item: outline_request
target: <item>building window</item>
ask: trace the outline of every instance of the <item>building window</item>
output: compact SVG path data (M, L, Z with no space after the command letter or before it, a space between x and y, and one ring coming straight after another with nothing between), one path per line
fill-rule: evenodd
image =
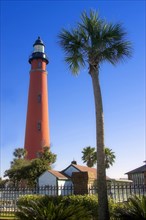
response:
M41 68L42 66L42 62L40 60L38 63L38 68Z
M41 131L41 122L39 122L38 121L37 126L38 131Z
M41 103L41 97L42 99L41 94L38 94L37 100L38 98L38 103Z

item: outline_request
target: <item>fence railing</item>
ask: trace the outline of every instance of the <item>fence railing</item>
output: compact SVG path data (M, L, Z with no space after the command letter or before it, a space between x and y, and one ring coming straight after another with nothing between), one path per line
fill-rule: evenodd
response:
M127 201L129 197L130 197L134 195L141 196L139 195L143 196L146 195L146 185L137 185L126 183L121 183L123 184L117 183L119 184L115 183L112 183L107 185L107 193L109 198L113 199L114 202L120 202Z
M20 197L24 195L30 195L28 194L36 195L34 194L43 195L56 196L60 195L64 196L66 195L70 195L74 194L74 189L73 185L69 186L50 186L31 188L0 188L0 216L7 216L14 215L14 214L17 210L17 202ZM112 183L107 185L107 190L108 198L112 198L114 202L120 202L127 201L130 196L135 195L145 195L146 197L146 185L142 185L124 184L116 184ZM96 186L88 186L88 193L89 195L98 193L98 190ZM79 194L85 194L80 191L81 193Z

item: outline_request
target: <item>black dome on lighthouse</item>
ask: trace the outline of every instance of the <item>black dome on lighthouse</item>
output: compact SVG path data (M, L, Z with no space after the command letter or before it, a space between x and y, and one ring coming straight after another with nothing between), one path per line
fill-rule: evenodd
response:
M33 46L38 45L43 45L44 47L44 44L40 37L38 37L38 38L33 45Z

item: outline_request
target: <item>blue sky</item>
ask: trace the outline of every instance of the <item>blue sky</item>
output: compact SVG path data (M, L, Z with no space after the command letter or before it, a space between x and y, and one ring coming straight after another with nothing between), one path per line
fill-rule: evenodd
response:
M115 153L116 159L114 166L107 170L107 175L114 178L124 177L124 173L143 165L143 161L146 160L145 119L146 114L145 95L145 63L146 57L145 50L146 46L145 13L146 4L144 0L102 1L95 1L1 1L1 88L0 92L1 102L1 119L0 123L1 127L0 140L0 171L2 176L5 170L10 167L10 162L13 158L12 154L15 148L24 147L25 126L26 118L29 77L30 64L28 62L28 58L32 51L32 45L39 35L46 45L46 52L51 63L47 66L48 74L49 106L49 111L51 146L52 152L57 154L57 160L53 167L55 170L61 170L67 167L74 158L78 164L83 165L81 152L84 147L89 146L95 147L95 119L93 94L91 80L87 69L83 69L78 77L72 76L63 60L64 56L63 52L57 42L57 36L61 29L73 27L80 19L81 12L93 9L97 10L102 18L104 18L109 22L121 22L127 31L129 40L132 41L134 50L132 58L123 63L118 64L116 67L105 63L102 67L100 73L100 79L103 99L105 130L105 145L112 149Z

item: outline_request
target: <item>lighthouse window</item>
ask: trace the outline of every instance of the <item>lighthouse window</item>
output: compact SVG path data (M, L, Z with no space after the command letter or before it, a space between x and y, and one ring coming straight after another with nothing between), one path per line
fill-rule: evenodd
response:
M38 64L38 68L41 68L42 66L42 62L39 61Z
M41 130L41 122L38 122L37 125L38 132L39 131Z
M44 46L42 45L35 45L34 48L34 52L39 52L44 53Z
M37 98L38 98L38 103L41 103L41 94L39 94Z

